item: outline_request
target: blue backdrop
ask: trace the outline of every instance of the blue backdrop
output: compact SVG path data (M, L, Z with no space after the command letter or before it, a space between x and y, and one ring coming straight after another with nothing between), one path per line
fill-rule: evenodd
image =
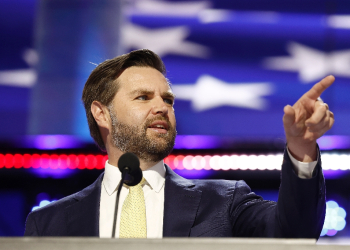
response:
M335 113L336 123L328 134L350 136L350 114L348 110L350 103L348 96L350 92L350 1L260 1L256 0L240 1L134 1L134 5L121 6L120 1L103 0L74 1L4 0L0 4L1 31L0 50L0 114L2 118L0 125L0 138L12 138L20 135L39 134L64 134L77 136L83 140L90 140L84 112L80 99L82 88L89 74L96 64L130 50L144 48L152 49L162 57L167 67L169 79L178 98L175 105L179 135L213 135L232 138L242 138L256 140L260 138L283 138L282 116L284 105L293 103L317 81L329 74L336 75L336 83L321 96Z

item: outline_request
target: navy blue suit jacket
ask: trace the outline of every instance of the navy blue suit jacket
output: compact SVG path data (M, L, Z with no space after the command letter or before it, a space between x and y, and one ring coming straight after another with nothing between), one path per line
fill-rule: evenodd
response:
M244 181L209 180L188 180L179 176L166 165L165 195L164 210L163 237L249 237L318 238L323 225L325 213L325 191L324 180L320 164L318 163L314 172L314 177L310 179L301 179L297 177L292 168L292 164L286 152L285 154L281 174L281 183L278 202L267 201L252 192ZM99 210L102 174L93 184L79 192L52 203L40 209L31 212L28 216L26 224L25 236L99 236Z

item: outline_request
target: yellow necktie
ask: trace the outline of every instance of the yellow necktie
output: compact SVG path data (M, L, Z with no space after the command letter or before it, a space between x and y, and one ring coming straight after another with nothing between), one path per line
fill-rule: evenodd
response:
M120 227L119 238L147 238L146 213L145 202L144 197L144 193L142 187L146 180L143 177L141 181L138 185L129 187L129 193L126 198L123 204L121 215L120 223Z

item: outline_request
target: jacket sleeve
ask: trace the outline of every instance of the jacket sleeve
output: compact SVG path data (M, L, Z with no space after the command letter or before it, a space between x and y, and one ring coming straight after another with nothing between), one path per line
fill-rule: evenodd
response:
M281 174L281 183L279 193L278 202L265 201L250 191L250 188L243 182L237 182L236 189L239 195L235 195L236 197L231 209L231 221L233 224L233 235L240 237L267 237L290 238L314 238L318 239L324 222L325 214L325 188L324 179L321 167L320 155L317 164L315 168L313 177L309 179L301 179L295 173L290 158L285 150Z
M36 222L33 214L31 213L30 213L27 218L25 228L24 236L40 236L38 232L37 225L36 227Z

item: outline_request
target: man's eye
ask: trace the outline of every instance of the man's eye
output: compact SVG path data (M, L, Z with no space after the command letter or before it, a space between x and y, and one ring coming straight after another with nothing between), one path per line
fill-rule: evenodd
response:
M147 96L145 95L143 95L136 98L138 100L147 100Z
M164 99L164 102L168 104L173 105L174 101L175 100L169 99Z

